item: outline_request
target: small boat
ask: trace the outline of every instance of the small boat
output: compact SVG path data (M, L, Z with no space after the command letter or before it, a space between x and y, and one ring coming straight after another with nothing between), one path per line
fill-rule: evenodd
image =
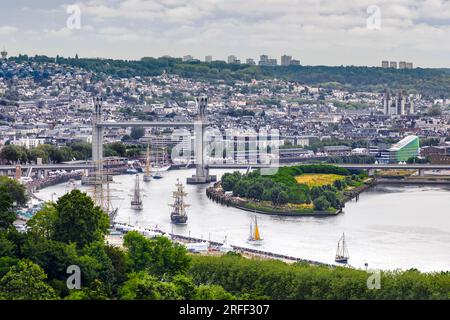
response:
M253 245L261 245L263 242L263 240L260 235L258 226L256 214L254 217L254 223L251 222L250 225L250 232L249 237L247 242Z
M345 240L345 235L344 232L338 242L337 250L335 258L335 262L340 263L347 264L348 260L349 260L349 256L346 243Z
M223 253L232 252L234 251L234 249L229 243L228 245L227 237L226 235L223 243L219 248L218 248L220 252L225 252Z
M146 182L152 181L151 180L151 165L150 152L150 148L148 143L147 147L146 162L145 173L143 177L143 181Z
M131 168L127 168L125 172L127 174L134 174L138 173L138 170L134 168L130 167Z
M160 172L158 171L157 171L153 174L152 178L153 176L153 179L161 179L163 178Z
M173 209L171 213L171 219L172 223L177 224L186 224L187 222L188 217L185 209L190 206L184 202L184 197L188 194L184 192L184 190L183 186L179 181L179 179L177 179L177 183L176 185L177 189L173 192L174 204L169 205L173 208Z
M142 210L143 208L141 193L140 188L139 180L139 176L137 173L136 176L135 185L133 197L131 201L131 208L137 210Z

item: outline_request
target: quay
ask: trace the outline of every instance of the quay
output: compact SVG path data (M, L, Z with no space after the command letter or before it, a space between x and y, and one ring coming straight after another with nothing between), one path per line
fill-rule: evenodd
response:
M134 227L130 225L114 224L113 230L123 233L127 233L133 229L145 235L146 232L150 232L169 237L173 242L184 243L208 243L208 251L220 252L220 248L224 243L188 236L165 232L157 227L153 228L148 228L142 229ZM280 260L293 263L299 262L319 266L324 266L334 268L336 267L336 265L324 263L322 262L290 256L257 249L234 245L230 245L234 252L255 257ZM124 230L123 226L128 227Z

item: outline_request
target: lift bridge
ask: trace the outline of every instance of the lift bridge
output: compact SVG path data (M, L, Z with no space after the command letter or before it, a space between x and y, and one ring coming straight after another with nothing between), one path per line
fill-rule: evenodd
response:
M205 128L209 126L206 117L206 110L208 101L207 97L200 97L196 98L198 113L195 122L156 122L140 121L118 122L112 122L104 121L103 116L103 99L97 96L94 100L94 112L92 118L92 158L95 168L95 172L103 172L103 138L104 128L120 127L124 128L135 127L194 127L195 138L196 173L191 177L187 177L187 184L204 184L216 181L216 175L209 175L209 168L206 161L204 152L205 148L204 136L205 132Z

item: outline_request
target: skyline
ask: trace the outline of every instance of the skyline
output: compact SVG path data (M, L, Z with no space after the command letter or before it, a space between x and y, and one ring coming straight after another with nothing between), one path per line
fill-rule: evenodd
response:
M67 3L51 0L44 0L37 4L27 0L2 2L3 9L0 13L0 48L5 47L10 55L25 54L31 55L66 56L95 57L134 60L149 56L156 57L167 55L178 57L191 55L203 61L206 55L212 55L214 60L227 60L228 55L234 55L243 61L247 58L259 59L259 55L266 54L279 60L281 55L288 54L301 61L302 65L331 65L380 66L382 60L397 61L412 61L415 67L435 68L450 67L450 63L447 58L450 53L450 45L447 40L450 34L450 2L438 0L416 1L361 1L356 4L344 0L337 1L325 0L318 4L310 0L267 0L263 7L259 1L253 0L243 3L235 1L200 0L196 1L184 0L157 1L151 0L90 0ZM80 17L76 16L79 7Z

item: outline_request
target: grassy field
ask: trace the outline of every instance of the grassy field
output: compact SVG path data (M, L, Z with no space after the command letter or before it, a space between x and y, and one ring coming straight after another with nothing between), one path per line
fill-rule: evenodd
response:
M303 174L295 177L297 183L301 184L305 184L311 187L317 186L318 187L325 185L329 185L333 184L335 180L341 180L345 178L345 176L334 174L320 174L313 173L309 174Z

